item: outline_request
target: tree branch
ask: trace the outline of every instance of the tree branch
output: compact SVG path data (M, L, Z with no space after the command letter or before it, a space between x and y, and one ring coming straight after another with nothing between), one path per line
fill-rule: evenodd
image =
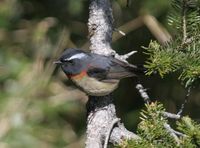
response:
M91 42L90 48L91 52L99 54L107 55L111 55L116 53L115 52L111 47L112 36L113 28L113 18L111 5L110 0L91 0L91 2L89 8L89 15L88 26L90 38L90 44Z
M104 148L107 148L110 136L115 124L119 122L120 120L121 119L117 118L113 120L111 124L105 139L104 146Z
M113 103L113 98L111 94L110 95L98 97L94 96L89 96L89 99L87 103L87 129L86 148L102 148L107 146L108 141L114 144L121 144L124 140L133 139L138 139L139 137L125 128L123 124L119 123L119 120L116 115L115 105ZM91 0L89 8L89 15L88 26L90 38L90 49L92 53L100 54L108 56L112 55L124 61L130 56L135 52L132 52L123 56L119 56L111 47L112 36L113 28L113 18L110 0Z
M124 125L120 123L119 123L115 126L113 128L113 126L113 122L117 119L119 120L116 115L115 105L113 103L113 98L111 94L110 95L98 97L94 96L89 96L89 99L86 106L87 108L87 132L86 147L89 148L102 148L104 144L105 142L106 144L106 137L110 142L114 144L119 144L124 141L122 140L129 139L139 139L139 137L133 133L125 129ZM107 138L108 135L111 138ZM112 125L113 129L111 129L111 127ZM110 128L111 132L110 134Z

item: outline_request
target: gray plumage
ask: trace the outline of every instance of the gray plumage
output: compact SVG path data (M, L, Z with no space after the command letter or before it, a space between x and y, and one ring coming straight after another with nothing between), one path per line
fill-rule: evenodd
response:
M81 50L77 49L70 48L70 49L65 50L61 57L59 58L59 62L57 63L60 63L62 69L69 78L80 88L88 94L91 95L97 96L106 95L110 93L116 89L118 84L119 80L126 77L131 77L136 76L140 74L144 74L144 69L142 68L138 68L138 67L119 60L111 56L106 56L90 53L85 52ZM85 77L81 79L75 79L74 75L75 76L79 76L82 72L86 72L87 75L83 76Z

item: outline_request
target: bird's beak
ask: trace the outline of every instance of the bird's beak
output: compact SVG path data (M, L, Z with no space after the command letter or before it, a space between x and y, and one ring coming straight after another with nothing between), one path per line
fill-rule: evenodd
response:
M53 64L60 65L63 63L59 60L56 61L54 61Z

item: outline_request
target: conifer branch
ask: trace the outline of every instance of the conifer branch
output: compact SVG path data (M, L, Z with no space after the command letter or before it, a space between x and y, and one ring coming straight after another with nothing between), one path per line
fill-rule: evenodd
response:
M165 129L167 130L177 143L178 147L180 145L180 141L178 137L174 132L174 131L169 124L164 124Z
M187 103L188 102L191 91L191 87L190 86L187 90L187 93L184 100L183 104L182 104L180 109L178 113L177 114L177 115L181 115L183 111L183 110L185 107L185 106Z
M136 89L138 89L138 91L143 99L144 99L144 102L148 104L149 102L150 104L150 100L151 101L149 96L146 91L146 89L142 86L143 85L139 83L136 85Z
M182 45L184 45L187 39L187 30L186 15L187 10L186 1L188 0L182 0L182 29L183 33L182 36L183 34Z
M178 114L175 114L167 112L163 112L163 116L168 118L175 119L180 119L182 117Z

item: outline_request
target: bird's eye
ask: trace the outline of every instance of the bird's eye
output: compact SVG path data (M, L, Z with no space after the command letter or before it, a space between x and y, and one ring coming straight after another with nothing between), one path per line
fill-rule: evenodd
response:
M63 63L66 61L62 58L60 58L60 61Z
M69 61L65 61L68 63L73 63L73 60L67 60Z

